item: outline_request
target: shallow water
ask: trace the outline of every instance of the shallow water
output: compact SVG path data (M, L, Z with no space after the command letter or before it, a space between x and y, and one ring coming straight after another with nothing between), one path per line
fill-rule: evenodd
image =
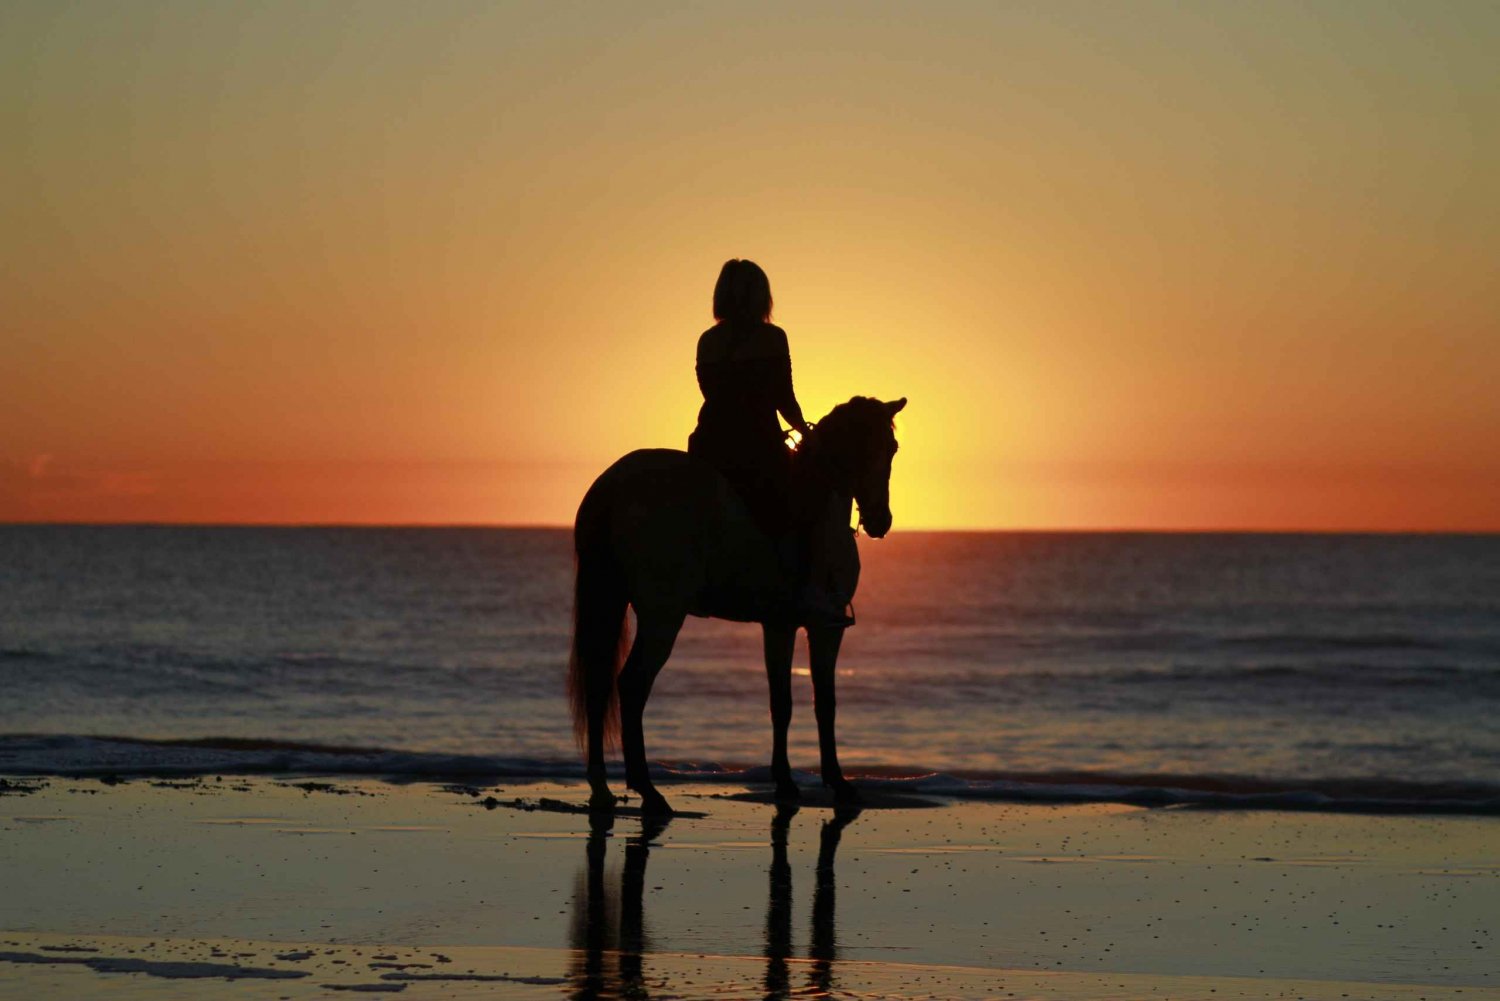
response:
M895 534L885 541L860 540L865 572L840 667L840 737L846 768L980 778L1088 778L1164 787L1302 793L1496 801L1500 785L1500 537L1138 534ZM81 735L169 738L237 737L267 742L242 761L257 769L296 757L289 744L313 743L401 751L409 769L437 768L453 754L481 758L495 768L570 775L577 765L561 689L570 623L572 563L569 533L549 530L91 527L0 526L0 734L47 734L68 740L0 740L0 770L78 770L107 752ZM646 721L649 754L698 774L766 761L770 742L757 627L691 619L656 687ZM809 683L799 676L791 753L795 767L816 763ZM109 762L164 760L162 748L111 746Z

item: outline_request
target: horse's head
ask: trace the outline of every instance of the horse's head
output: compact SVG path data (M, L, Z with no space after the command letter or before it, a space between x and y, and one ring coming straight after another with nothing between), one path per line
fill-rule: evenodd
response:
M836 407L813 428L798 450L805 461L811 462L837 493L852 497L858 506L862 525L873 538L881 538L889 531L892 521L889 499L889 481L893 459L898 447L894 434L893 417L906 406L906 398L887 403L873 398L855 397Z

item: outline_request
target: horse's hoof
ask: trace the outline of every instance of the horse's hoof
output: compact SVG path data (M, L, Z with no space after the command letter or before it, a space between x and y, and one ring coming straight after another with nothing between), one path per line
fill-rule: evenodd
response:
M641 805L640 810L643 815L658 816L671 816L673 811L665 797L655 790L641 794Z
M616 797L608 790L595 790L591 795L588 801L588 808L593 811L606 810L613 810L617 803Z
M774 798L778 802L795 802L801 800L801 792L798 786L790 780L776 782Z

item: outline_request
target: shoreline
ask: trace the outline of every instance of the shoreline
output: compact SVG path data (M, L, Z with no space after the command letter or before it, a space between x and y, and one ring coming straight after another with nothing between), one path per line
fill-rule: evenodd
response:
M1349 776L1273 778L1241 775L1078 771L927 771L906 767L852 766L845 769L867 796L929 797L946 802L1040 803L1068 804L1109 803L1156 808L1401 815L1500 816L1500 783ZM318 776L397 783L540 783L580 781L585 770L579 760L352 747L261 738L215 737L166 739L68 734L0 734L0 775L21 783L64 779L127 780ZM712 784L724 788L770 785L769 767L731 763L653 761L652 777L659 784L676 786ZM820 787L817 772L793 768L794 780L815 796ZM623 765L613 760L607 767L612 784L623 790Z
M1284 997L1497 997L1494 901L1500 882L1500 828L1494 818L1150 809L1114 804L942 803L927 809L776 808L719 784L675 786L674 806L705 815L661 820L587 814L582 782L463 786L285 775L127 781L54 778L27 795L0 795L0 985L12 981L23 996L112 997L126 985L147 993L173 975L173 991L194 997L314 997L343 989L426 998L504 987L508 996L587 997L636 988L678 996L784 996L809 986L895 997ZM438 951L456 962L431 971L369 966L410 960L414 950ZM273 979L250 974L229 979L213 965L308 973ZM283 954L312 951L304 961L275 960L272 945ZM448 979L387 978L400 972L442 974ZM195 977L170 963L207 963ZM451 979L454 973L519 979Z

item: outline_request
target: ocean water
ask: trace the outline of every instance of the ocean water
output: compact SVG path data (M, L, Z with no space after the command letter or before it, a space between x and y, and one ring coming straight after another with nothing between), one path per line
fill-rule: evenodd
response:
M1500 810L1500 536L920 533L895 531L887 540L859 539L865 571L838 673L840 747L846 771L955 794L1241 804ZM57 773L317 770L415 774L578 775L563 689L572 602L571 534L562 530L4 526L0 528L0 772ZM647 751L670 774L743 780L769 760L770 733L758 627L689 619L647 711ZM812 769L818 759L804 649L798 648L792 765Z

